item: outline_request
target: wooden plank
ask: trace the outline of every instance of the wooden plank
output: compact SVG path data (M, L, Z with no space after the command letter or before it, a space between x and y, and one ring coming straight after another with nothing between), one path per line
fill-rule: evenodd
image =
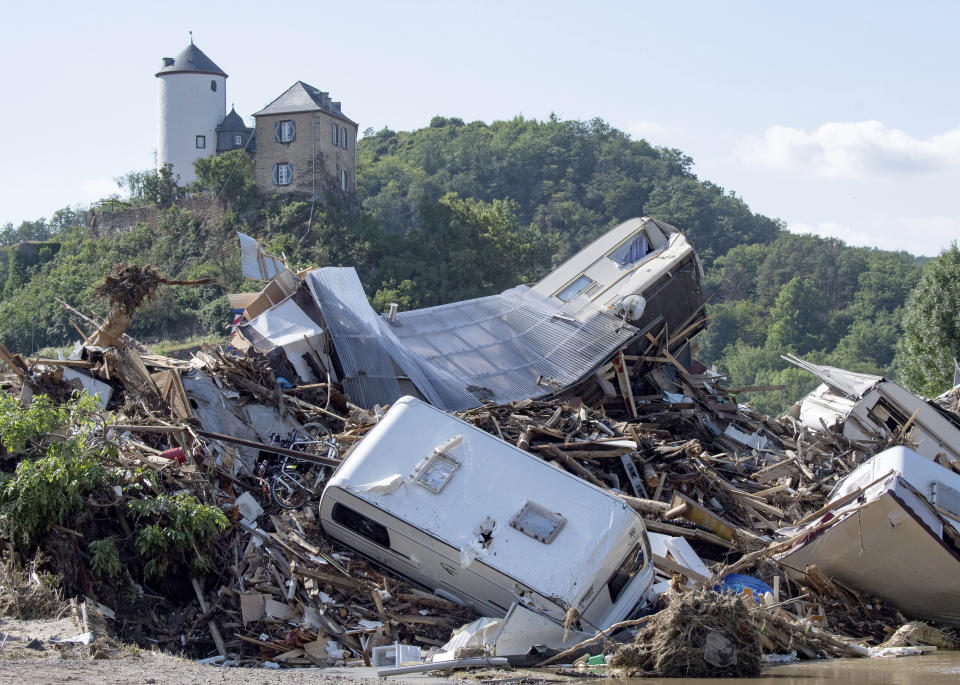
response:
M220 656L227 658L227 652L225 643L218 627L214 620L211 619L208 624L209 629ZM191 578L192 585L200 604L201 611L206 614L210 611L209 606L203 596L199 583L196 578Z
M628 374L625 361L623 357L623 351L619 350L612 360L621 395L624 401L629 418L635 418L637 415L637 411L633 396L630 378Z
M672 509L686 503L688 508L682 516L692 522L707 527L719 537L732 542L736 527L706 509L697 502L675 490L670 504Z
M672 559L655 554L653 554L653 562L655 567L660 570L671 574L676 573L682 575L699 584L705 584L708 578L693 570L682 566Z
M28 360L31 365L36 364L42 364L54 366L60 366L74 368L90 368L94 365L90 361L84 360L56 359L39 357Z

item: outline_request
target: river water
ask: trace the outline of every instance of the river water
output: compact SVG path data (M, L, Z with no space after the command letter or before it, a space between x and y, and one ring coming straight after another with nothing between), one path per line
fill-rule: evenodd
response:
M623 679L618 681L624 685L654 685L659 683L672 685L682 681L686 685L716 684L735 685L820 685L843 683L870 685L956 685L960 684L960 652L938 652L930 654L892 658L838 659L818 661L807 661L766 667L761 677L738 679L659 679L645 678Z

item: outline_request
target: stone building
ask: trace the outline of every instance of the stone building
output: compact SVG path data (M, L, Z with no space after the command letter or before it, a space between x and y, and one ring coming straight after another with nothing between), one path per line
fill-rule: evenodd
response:
M255 179L259 187L277 192L293 192L315 194L325 188L332 186L348 192L355 188L357 124L342 114L340 103L331 100L329 94L298 80L286 91L263 109L253 115L256 121L255 131L258 147L255 159Z
M182 186L195 181L193 163L196 159L237 149L244 149L253 156L256 183L264 192L316 194L329 187L351 192L355 187L357 124L342 114L339 102L332 101L328 94L299 81L254 115L256 128L247 127L235 108L226 113L226 73L195 45L191 43L174 58L163 57L161 70L157 72L159 113L157 160L158 169L169 163Z

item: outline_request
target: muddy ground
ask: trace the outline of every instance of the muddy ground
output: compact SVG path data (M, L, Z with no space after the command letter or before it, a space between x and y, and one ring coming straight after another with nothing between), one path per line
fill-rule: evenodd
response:
M231 685L301 685L321 683L357 683L361 685L383 684L373 668L284 669L276 670L245 668L222 669L218 667L198 664L191 660L114 643L105 644L58 646L55 640L77 635L80 631L71 617L27 621L2 617L0 621L0 683L121 685L126 683L166 685L189 683L208 685L227 683ZM391 678L390 685L438 685L447 681L424 677Z

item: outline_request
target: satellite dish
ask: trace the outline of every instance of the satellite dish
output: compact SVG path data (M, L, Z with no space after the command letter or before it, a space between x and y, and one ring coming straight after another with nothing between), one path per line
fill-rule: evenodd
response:
M618 306L618 314L623 316L625 319L633 321L640 319L645 311L646 302L645 298L640 295L634 294L623 297Z

